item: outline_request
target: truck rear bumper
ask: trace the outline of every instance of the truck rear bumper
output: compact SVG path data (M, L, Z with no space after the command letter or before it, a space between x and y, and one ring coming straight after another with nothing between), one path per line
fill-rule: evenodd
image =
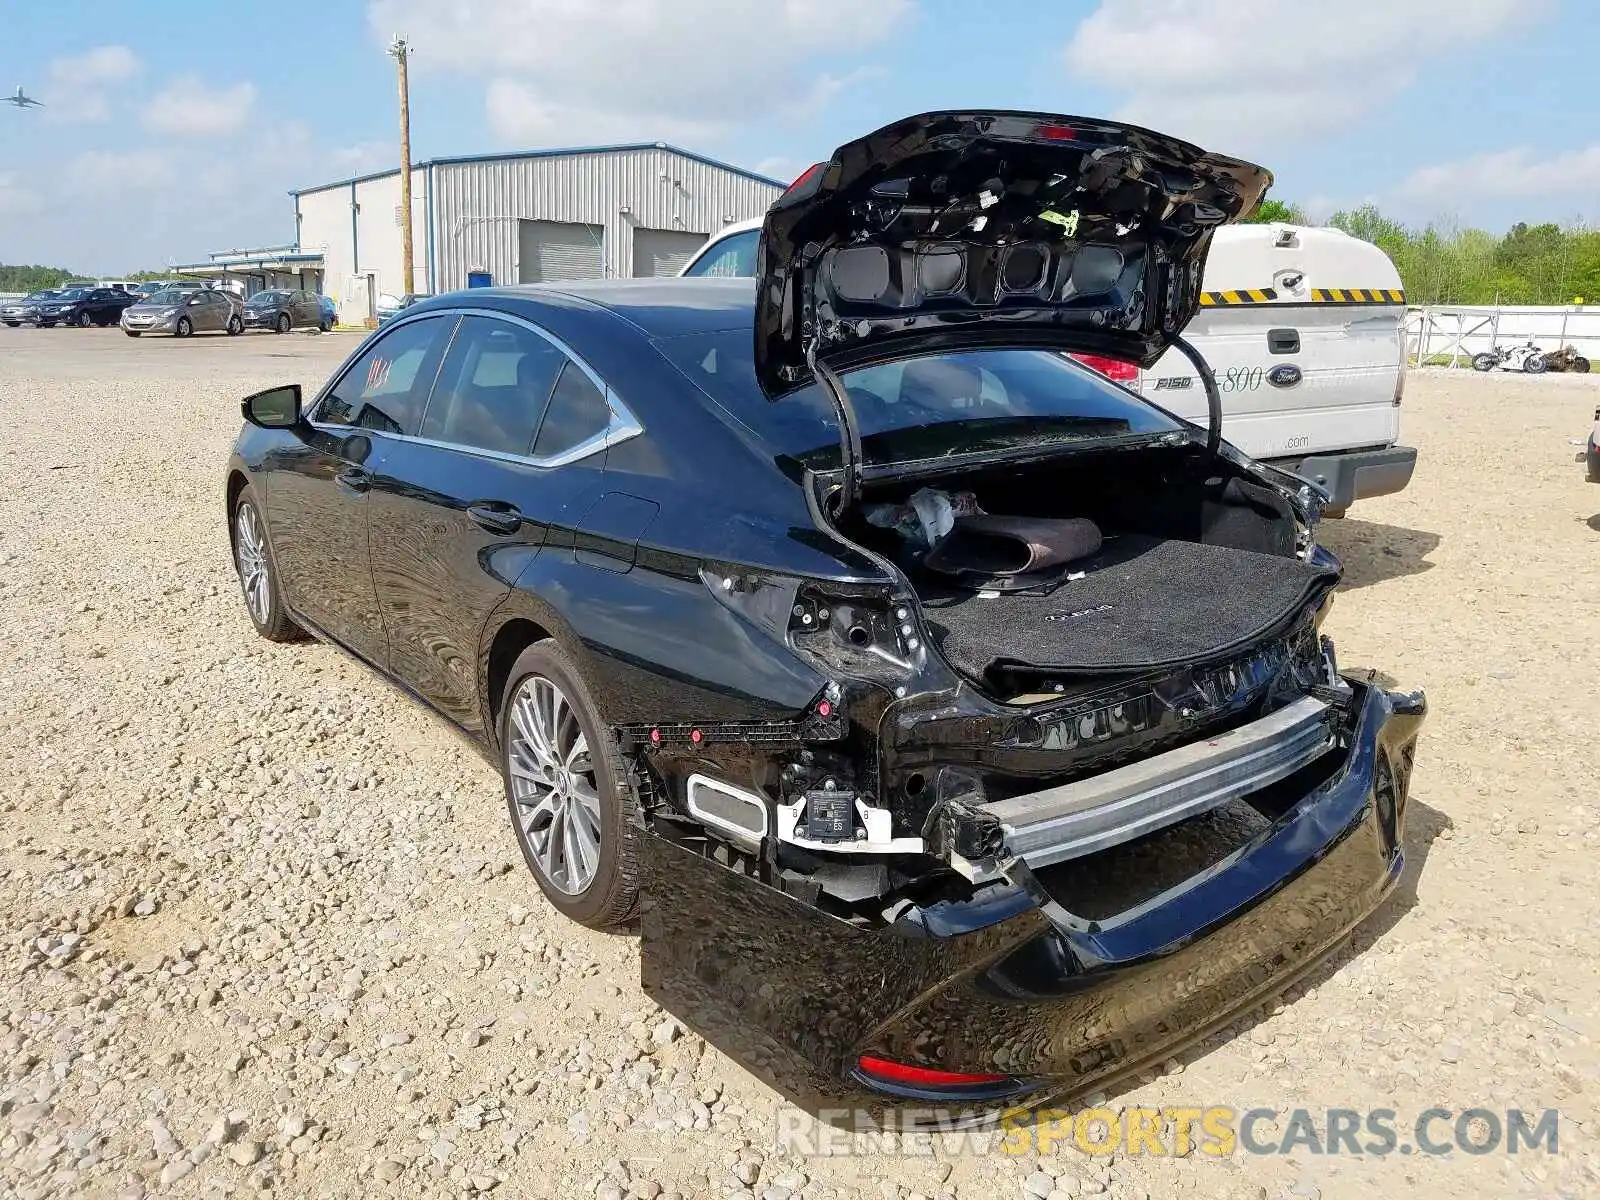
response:
M1270 465L1308 479L1325 489L1331 498L1326 508L1331 512L1340 512L1355 501L1399 492L1408 485L1415 468L1417 452L1413 447L1397 446L1311 456L1301 459L1262 460Z

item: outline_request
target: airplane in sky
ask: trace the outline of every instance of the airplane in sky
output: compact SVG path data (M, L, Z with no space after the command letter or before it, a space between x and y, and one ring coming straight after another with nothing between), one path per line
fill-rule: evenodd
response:
M19 85L14 95L4 97L5 102L20 108L37 107L44 107L43 103L26 95L23 86Z

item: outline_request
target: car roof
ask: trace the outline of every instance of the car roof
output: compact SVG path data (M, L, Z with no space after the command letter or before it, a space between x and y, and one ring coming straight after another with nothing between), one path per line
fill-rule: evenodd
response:
M426 303L428 308L468 306L476 302L515 311L521 306L553 303L571 307L574 300L586 307L604 309L653 339L753 326L755 280L747 278L665 277L661 278L568 281L460 291L436 297Z

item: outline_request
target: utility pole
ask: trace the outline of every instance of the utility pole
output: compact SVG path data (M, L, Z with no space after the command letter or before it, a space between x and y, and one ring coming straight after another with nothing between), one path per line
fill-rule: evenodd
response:
M397 33L388 49L388 53L397 60L400 125L400 206L399 217L401 228L403 294L415 292L413 246L412 197L408 74L409 45Z

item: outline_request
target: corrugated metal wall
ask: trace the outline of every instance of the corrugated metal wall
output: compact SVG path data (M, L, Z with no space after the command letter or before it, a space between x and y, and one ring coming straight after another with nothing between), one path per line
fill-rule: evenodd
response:
M428 291L427 171L412 172L415 287L407 288L401 272L401 239L396 214L400 193L398 173L299 194L300 244L308 250L322 250L325 256L324 292L342 304L342 294L352 273L372 273L375 277L375 294L403 295L407 291Z
M436 166L434 206L437 290L465 287L468 270L490 270L496 284L516 282L519 276L518 220L541 220L597 224L604 228L604 263L608 276L631 277L635 226L710 234L731 222L761 215L781 189L667 150L653 149L448 164Z

